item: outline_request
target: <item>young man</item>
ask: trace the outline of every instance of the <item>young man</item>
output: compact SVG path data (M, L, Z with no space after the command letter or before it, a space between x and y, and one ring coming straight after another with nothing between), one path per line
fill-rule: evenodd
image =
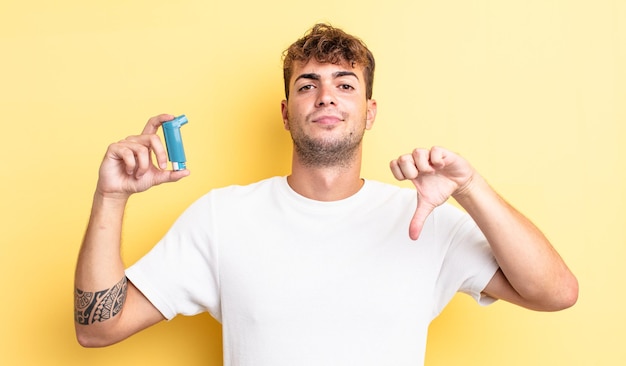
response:
M423 363L428 324L436 317L457 291L466 292L485 305L499 298L534 310L553 311L573 306L579 293L576 279L540 231L493 191L465 159L443 148L417 149L392 161L391 170L396 179L413 181L415 191L360 178L363 133L373 127L377 105L372 96L374 57L360 40L323 23L316 26L287 50L284 57L285 99L281 105L284 125L293 138L292 173L287 177L273 177L248 186L233 186L211 191L188 208L159 243L135 265L125 270L119 254L123 213L129 196L163 182L174 182L188 175L188 171L166 171L166 152L155 132L171 115L151 117L141 134L110 145L101 166L90 220L76 268L76 333L83 346L110 345L164 319L208 311L223 324L225 365L415 365ZM445 202L452 196L468 213L463 213ZM154 153L157 165L153 164L149 154Z

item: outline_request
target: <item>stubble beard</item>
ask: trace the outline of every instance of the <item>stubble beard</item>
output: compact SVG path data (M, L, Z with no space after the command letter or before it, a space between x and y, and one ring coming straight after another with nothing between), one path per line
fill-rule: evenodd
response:
M291 135L294 145L294 150L303 165L316 168L339 167L345 168L351 166L361 145L365 129L352 131L348 135L341 138L313 138L302 132L302 130L296 130L291 130Z

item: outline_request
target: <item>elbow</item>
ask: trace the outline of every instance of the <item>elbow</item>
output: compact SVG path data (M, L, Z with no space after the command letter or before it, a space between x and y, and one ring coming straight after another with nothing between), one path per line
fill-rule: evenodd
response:
M574 275L572 274L563 289L561 297L560 305L561 305L559 310L567 309L575 305L578 299L579 293L579 286L578 281Z
M85 348L94 348L99 347L98 343L94 342L94 340L90 337L85 336L82 334L78 334L77 332L76 337L77 341L79 345Z
M567 278L561 281L559 286L553 293L551 297L550 305L545 308L546 311L557 311L564 310L571 307L575 305L578 299L579 291L579 286L578 281L574 275L570 274Z
M537 311L550 312L554 312L564 310L575 305L578 299L579 287L576 277L571 274L561 278L557 281L551 281L547 283L534 284L526 287L524 291L517 292L520 298L520 305L529 309Z
M77 341L79 345L85 348L95 348L100 347L98 343L96 342L90 337L80 334L77 333L76 336Z
M75 330L76 339L79 345L86 348L99 348L108 346L117 343L104 335L93 331L93 329L89 329L90 326L80 325L76 325Z
M79 345L85 348L96 348L105 347L109 345L108 343L104 342L103 341L93 337L82 334L77 333L76 336L77 341Z

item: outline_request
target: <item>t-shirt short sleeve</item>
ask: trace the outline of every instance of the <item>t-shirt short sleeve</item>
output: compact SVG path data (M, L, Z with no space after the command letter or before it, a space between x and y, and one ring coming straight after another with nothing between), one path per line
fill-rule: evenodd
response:
M481 293L497 271L499 266L485 237L472 219L468 215L463 214L450 233L449 245L446 252L436 284L438 296L435 303L434 316L440 313L457 291L471 295L480 305L488 305L497 300L487 296Z
M207 194L191 205L176 221L172 227L150 252L126 270L126 276L169 321L178 314L193 315L206 311L220 321L219 281L218 274L218 254L210 235L211 209L211 195Z

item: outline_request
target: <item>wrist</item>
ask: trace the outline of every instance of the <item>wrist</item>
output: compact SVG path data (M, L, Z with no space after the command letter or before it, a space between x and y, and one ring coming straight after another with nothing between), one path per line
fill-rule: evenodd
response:
M103 192L97 189L94 194L93 201L94 207L99 206L103 206L113 208L121 208L123 209L126 205L130 196L129 194L115 193L111 193Z
M465 184L455 191L452 196L457 202L463 206L465 202L470 202L474 200L477 195L480 195L480 191L486 187L487 185L486 181L475 171L474 172Z

